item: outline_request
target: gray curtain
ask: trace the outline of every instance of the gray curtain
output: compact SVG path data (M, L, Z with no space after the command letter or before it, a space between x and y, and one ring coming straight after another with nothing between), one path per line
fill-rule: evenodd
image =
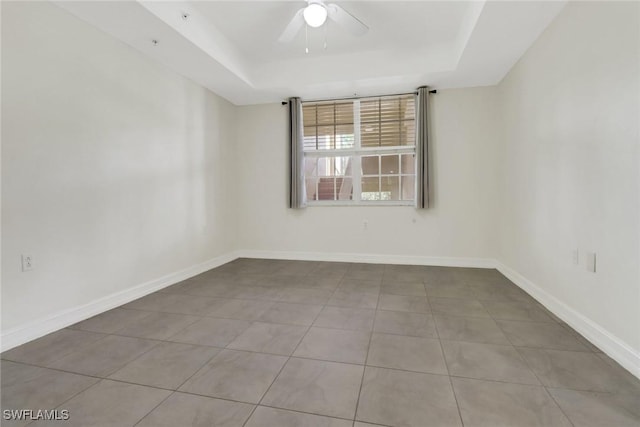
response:
M429 114L429 88L426 86L418 88L416 107L416 124L417 136L416 145L417 167L417 175L416 179L417 183L416 206L419 209L424 209L429 207L430 203L429 161L428 112Z
M289 207L293 209L305 208L306 203L306 195L304 177L304 163L303 140L302 105L300 98L289 98L289 105L290 133L290 190Z

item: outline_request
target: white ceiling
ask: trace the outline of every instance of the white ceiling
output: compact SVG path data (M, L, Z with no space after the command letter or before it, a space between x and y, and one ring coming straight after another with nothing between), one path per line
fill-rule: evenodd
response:
M308 29L309 54L305 54L305 31L301 31L293 42L284 45L276 40L296 11L305 6L305 1L263 1L182 1L172 2L130 1L55 1L58 5L238 105L272 102L295 96L309 99L406 92L424 84L437 88L481 86L497 84L565 5L564 1L335 1L370 27L368 34L357 38L329 20L328 28ZM326 32L327 49L323 49Z

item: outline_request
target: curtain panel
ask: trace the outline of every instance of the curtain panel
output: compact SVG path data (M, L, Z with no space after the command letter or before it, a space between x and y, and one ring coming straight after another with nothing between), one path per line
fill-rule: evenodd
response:
M416 184L416 207L419 209L425 209L429 207L430 203L429 154L429 125L428 121L429 109L429 89L426 85L418 88L416 107L416 129L417 133L416 144L417 169Z
M306 200L304 176L304 161L303 138L302 103L300 98L289 98L290 138L290 148L289 152L290 164L290 188L289 207L293 209L298 209L306 207Z

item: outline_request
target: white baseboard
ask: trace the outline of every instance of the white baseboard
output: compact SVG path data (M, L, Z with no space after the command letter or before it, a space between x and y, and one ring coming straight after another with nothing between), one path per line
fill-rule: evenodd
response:
M103 297L80 306L71 308L33 321L19 327L3 331L0 337L0 348L2 352L50 333L114 308L171 285L236 259L237 255L234 251L179 271L141 284L125 290Z
M236 252L239 258L253 258L295 260L362 263L383 264L414 265L456 267L491 268L495 268L495 260L484 258L433 257L404 255L392 255L349 253L309 252L287 251L245 250L241 250Z
M496 260L495 265L500 272L534 298L549 310L578 332L635 376L640 378L640 354L623 341L593 321L567 305L514 270Z

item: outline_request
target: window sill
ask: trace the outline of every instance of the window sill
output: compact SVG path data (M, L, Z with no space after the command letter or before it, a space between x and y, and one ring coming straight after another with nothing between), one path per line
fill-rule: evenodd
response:
M390 206L411 207L415 207L415 201L373 201L369 202L337 201L311 201L306 203L306 207L365 207L369 206L372 207Z

